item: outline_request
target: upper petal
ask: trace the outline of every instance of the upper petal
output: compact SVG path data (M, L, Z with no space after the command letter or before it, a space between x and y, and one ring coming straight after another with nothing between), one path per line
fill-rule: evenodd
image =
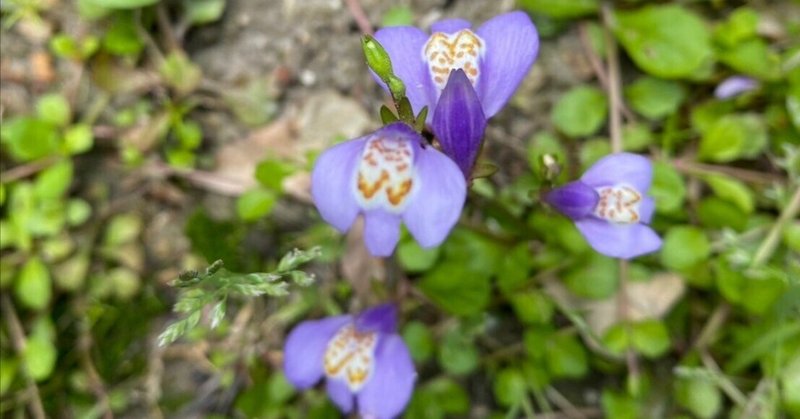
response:
M347 323L352 321L352 317L348 315L343 315L316 320L305 321L296 326L290 333L286 339L284 350L284 372L289 382L299 389L304 389L312 386L323 376L323 359L328 343L335 333Z
M382 28L375 33L374 38L380 43L390 56L394 74L405 83L407 96L415 113L419 113L424 106L428 106L430 115L436 100L436 92L431 83L427 66L423 59L423 48L428 39L428 35L416 27L404 26ZM373 74L380 85L388 92L388 87Z
M590 217L575 221L576 226L594 250L607 256L624 259L629 259L658 250L661 245L661 239L650 227L643 224L614 224Z
M373 256L380 257L386 257L391 255L399 240L401 220L399 216L379 209L368 211L364 214L365 218L364 235L365 244L368 250Z
M360 209L354 196L355 175L366 140L366 136L335 145L324 152L317 159L312 174L312 180L311 191L314 202L323 219L341 232L347 231L355 219Z
M345 414L349 414L352 410L355 399L355 395L351 391L347 384L343 380L329 378L326 382L326 388L328 395L335 405Z
M455 161L463 173L465 178L469 179L474 164L479 152L487 123L483 112L481 103L471 83L462 69L459 69L451 72L447 83L439 99L434 112L432 128L445 154Z
M496 114L508 101L530 69L534 62L538 53L539 41L537 30L527 14L516 11L497 16L487 21L477 30L477 34L485 41L485 55L481 67L481 78L478 82L477 91L482 102L485 115L489 118Z
M581 180L588 185L595 188L599 187L626 184L632 186L637 189L640 193L644 194L649 190L652 179L652 163L646 158L640 155L629 153L616 153L604 157L599 160L582 175Z
M580 181L574 181L551 191L546 195L545 200L558 211L567 216L573 219L578 219L591 214L597 205L599 197L596 190Z
M468 20L454 18L456 19L447 19L441 20L436 22L431 25L431 32L441 32L449 34L457 32L463 29L471 28L471 24Z
M717 99L726 99L731 98L751 90L758 88L759 84L757 80L744 76L731 76L720 83L715 89L714 94Z
M466 197L466 181L461 171L455 163L445 155L431 147L418 148L415 168L420 184L420 188L414 198L409 204L403 215L403 220L412 235L422 247L430 247L439 245L447 236L452 228L458 220Z
M372 376L357 396L359 413L365 417L373 417L377 419L389 419L400 415L411 397L416 377L416 372L407 347L401 338L397 334L382 335L382 337L375 355L375 370Z
M356 317L355 323L358 330L362 332L377 332L387 334L396 333L397 325L397 309L394 303L386 303L366 310Z

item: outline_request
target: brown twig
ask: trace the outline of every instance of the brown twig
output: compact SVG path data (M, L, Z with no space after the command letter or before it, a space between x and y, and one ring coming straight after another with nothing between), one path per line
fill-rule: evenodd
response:
M159 28L163 35L168 50L170 51L181 50L181 45L173 29L166 7L163 2L162 2L157 5L156 11L157 23Z
M52 156L14 167L1 173L0 174L0 179L4 183L9 183L33 175L55 163L57 158Z
M369 20L360 4L359 0L344 0L350 13L353 17L357 25L363 34L367 34L371 35L375 32Z
M579 38L581 42L582 48L602 88L608 91L609 89L609 77L603 65L602 61L592 47L588 32L588 28L587 24L582 24L579 29ZM634 122L636 118L632 111L626 106L624 102L618 104L622 113L629 122Z
M7 325L14 349L20 357L24 353L27 343L26 337L24 331L11 301L6 294L0 295L0 308ZM29 397L28 404L31 415L34 419L44 419L47 417L43 406L39 390L34 379L31 376L26 367L23 367L26 384L26 391Z
M778 174L767 173L750 170L727 166L716 165L700 163L692 161L689 158L684 157L672 160L672 165L679 171L686 174L693 175L724 174L749 183L764 185L771 185L775 183L785 183L787 179Z

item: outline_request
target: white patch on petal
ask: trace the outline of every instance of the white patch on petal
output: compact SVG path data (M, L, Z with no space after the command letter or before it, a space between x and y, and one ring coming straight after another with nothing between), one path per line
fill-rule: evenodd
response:
M324 357L324 370L327 377L344 381L352 392L358 392L368 380L374 371L375 363L374 351L377 345L377 335L373 332L359 333L353 323L343 326L329 342Z
M617 185L610 187L595 188L599 196L599 200L593 214L612 223L623 224L631 224L640 222L640 206L642 201L642 197L638 190L628 185Z
M439 32L433 33L423 48L423 58L428 64L430 75L439 93L444 89L452 70L462 69L474 87L477 83L480 76L480 60L485 50L485 43L481 38L469 29L464 29L458 32L451 34Z
M415 174L413 163L414 159L414 152L411 142L403 139L384 138L375 135L366 142L356 175L355 190L355 198L363 209L382 209L391 213L400 214L407 205L411 197L419 188L419 180Z

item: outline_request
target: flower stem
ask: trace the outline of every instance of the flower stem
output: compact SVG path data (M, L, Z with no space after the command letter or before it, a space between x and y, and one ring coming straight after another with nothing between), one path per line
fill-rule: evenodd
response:
M778 219L772 227L767 236L759 247L751 263L751 267L757 267L767 262L774 252L777 247L780 237L780 235L787 223L795 219L800 211L800 187L796 188L790 201L781 213Z

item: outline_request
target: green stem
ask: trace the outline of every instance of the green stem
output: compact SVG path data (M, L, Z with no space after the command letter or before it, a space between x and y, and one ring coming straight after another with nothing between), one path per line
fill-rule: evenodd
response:
M756 252L750 267L752 268L760 266L767 262L774 252L778 245L782 231L789 222L795 219L800 211L800 186L795 191L788 205L783 210L781 214Z

